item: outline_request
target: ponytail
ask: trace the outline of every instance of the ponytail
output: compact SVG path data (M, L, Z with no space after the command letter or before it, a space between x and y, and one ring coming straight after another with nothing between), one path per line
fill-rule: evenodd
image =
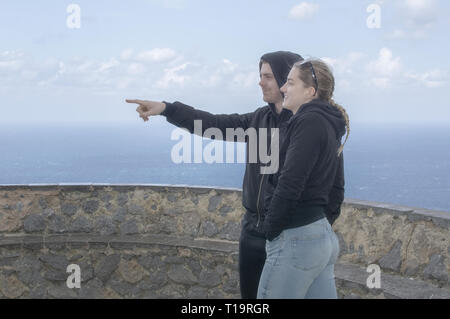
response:
M345 109L340 105L336 103L333 99L334 98L330 98L329 101L330 105L337 108L341 113L343 116L345 120L346 130L347 132L345 140L343 144L341 144L338 150L338 156L340 156L340 155L343 151L344 146L348 138L350 132L349 117Z

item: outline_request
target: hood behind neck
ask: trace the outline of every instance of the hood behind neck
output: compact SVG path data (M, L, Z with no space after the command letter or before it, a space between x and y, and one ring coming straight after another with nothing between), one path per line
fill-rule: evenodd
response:
M334 129L336 134L336 138L340 140L345 134L346 130L346 123L344 118L342 114L338 109L327 102L319 99L316 99L301 106L301 107L293 117L293 118L301 115L307 113L311 112L318 113L325 117Z

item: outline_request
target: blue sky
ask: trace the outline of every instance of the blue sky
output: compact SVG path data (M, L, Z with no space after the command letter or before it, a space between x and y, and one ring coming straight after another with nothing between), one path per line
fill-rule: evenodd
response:
M346 108L353 123L450 123L449 91L450 87L450 2L443 0L412 0L282 1L268 0L264 1L160 0L101 1L97 0L49 1L4 0L0 4L0 123L92 123L132 123L138 120L134 107L124 103L125 97L155 100L180 101L214 113L248 112L264 105L258 84L258 65L260 56L267 52L287 49L309 57L322 58L333 67L337 83L335 100ZM73 3L79 5L81 27L73 30L67 26L67 7ZM373 3L380 9L380 28L369 28L366 21L374 13L366 10Z

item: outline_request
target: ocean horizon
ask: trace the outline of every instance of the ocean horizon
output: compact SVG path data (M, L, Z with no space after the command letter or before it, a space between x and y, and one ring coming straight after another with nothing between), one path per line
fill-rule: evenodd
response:
M179 140L171 140L171 133L176 127L164 122L153 125L131 124L75 124L59 125L53 124L13 125L0 124L0 184L57 184L62 183L155 184L203 186L237 188L241 189L246 164L236 161L238 146L234 147L235 163L174 163L171 158L171 149ZM445 125L426 125L361 124L352 126L349 139L344 149L345 175L345 198L364 200L450 212L450 127ZM217 142L223 146L224 162L226 150L224 143ZM203 147L212 141L203 139Z

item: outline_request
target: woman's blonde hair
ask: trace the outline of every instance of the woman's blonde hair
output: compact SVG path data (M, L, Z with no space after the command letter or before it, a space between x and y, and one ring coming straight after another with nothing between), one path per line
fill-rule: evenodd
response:
M296 67L299 71L299 78L305 83L306 87L315 87L317 98L326 101L331 105L339 110L345 119L347 132L345 140L343 144L341 144L338 150L338 157L342 152L345 144L348 138L350 131L349 116L344 108L333 100L333 95L335 87L335 79L330 69L326 63L317 59L304 61L295 63L293 67Z

